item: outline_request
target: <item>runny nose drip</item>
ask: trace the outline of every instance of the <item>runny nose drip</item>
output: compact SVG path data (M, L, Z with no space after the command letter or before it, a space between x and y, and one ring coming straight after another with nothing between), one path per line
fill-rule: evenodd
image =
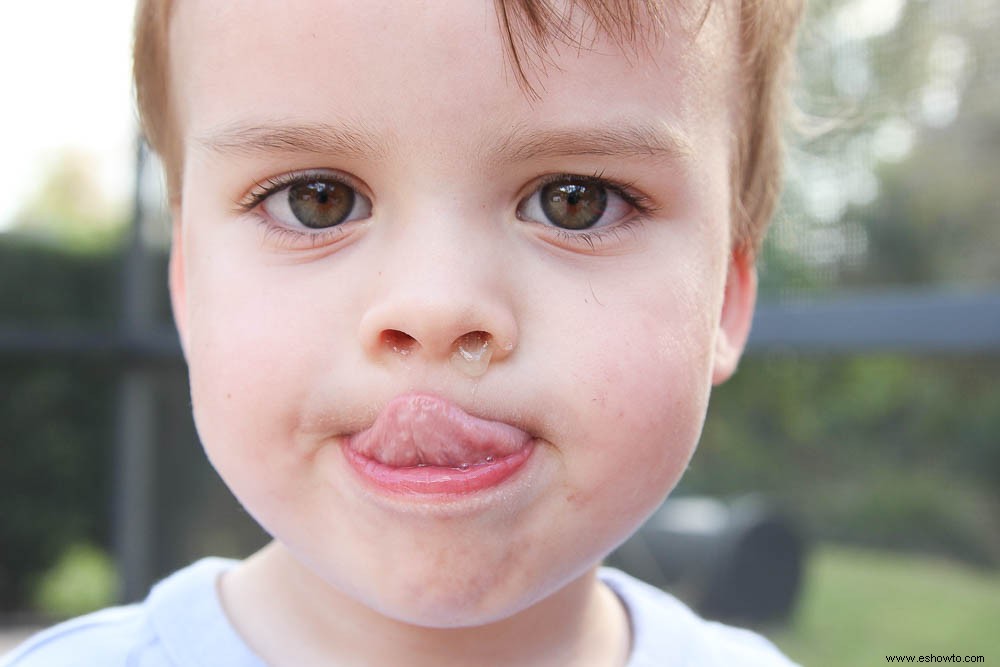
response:
M480 331L475 331L464 334L457 340L451 358L452 365L465 375L475 378L483 375L489 366L494 350L494 343L490 334Z

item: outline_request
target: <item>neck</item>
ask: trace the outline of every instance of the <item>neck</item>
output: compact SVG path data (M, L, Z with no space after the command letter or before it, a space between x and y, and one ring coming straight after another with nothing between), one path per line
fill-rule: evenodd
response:
M570 667L576 665L620 667L626 663L629 647L628 618L616 596L596 578L596 567L547 598L507 618L481 626L454 628L427 628L386 617L334 589L301 564L279 544L272 544L223 577L219 590L226 613L239 634L262 659L273 667L319 665L369 665L404 664L413 667L445 667L474 664Z

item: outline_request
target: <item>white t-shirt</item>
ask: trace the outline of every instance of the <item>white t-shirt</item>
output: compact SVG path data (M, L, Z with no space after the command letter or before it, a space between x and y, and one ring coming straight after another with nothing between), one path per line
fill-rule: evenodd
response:
M214 585L219 575L236 562L210 557L181 570L156 585L143 603L107 609L62 623L34 636L0 662L1 667L266 667L264 662L254 654L227 621ZM618 570L602 568L599 576L621 598L629 612L632 628L632 653L627 667L789 667L793 665L769 641L752 632L702 620L675 598Z

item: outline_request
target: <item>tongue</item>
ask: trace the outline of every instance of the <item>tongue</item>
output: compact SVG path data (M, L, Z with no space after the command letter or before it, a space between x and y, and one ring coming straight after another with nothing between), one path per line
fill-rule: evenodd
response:
M481 419L470 415L454 404L432 396L409 394L395 398L385 406L372 426L351 436L347 444L355 452L386 465L397 467L429 466L452 467L469 466L492 462L516 452L526 446L531 438L526 432L505 423Z

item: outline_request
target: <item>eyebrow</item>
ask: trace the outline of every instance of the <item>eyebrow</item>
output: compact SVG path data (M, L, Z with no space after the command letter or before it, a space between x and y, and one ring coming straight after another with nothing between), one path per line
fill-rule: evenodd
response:
M389 154L389 145L378 139L375 133L362 127L353 127L345 125L270 122L261 124L238 123L215 130L194 139L195 145L214 153L230 155L253 156L259 154L278 154L301 153L335 155L350 159L383 159Z
M690 141L666 124L632 124L623 122L595 127L571 128L533 129L517 126L505 134L495 136L480 145L479 155L486 155L491 163L501 165L535 159L592 156L662 160L677 160L693 155ZM369 129L359 126L306 123L274 123L252 124L243 123L226 126L194 139L196 145L213 153L243 155L304 153L322 155L334 155L348 159L383 160L390 154L391 145Z
M674 160L690 157L693 153L690 142L679 132L675 131L666 124L640 124L618 123L618 124L578 129L554 129L530 130L523 128L516 128L489 150L489 154L496 155L499 162L518 162L530 159L584 156L596 156L618 158L644 158Z

